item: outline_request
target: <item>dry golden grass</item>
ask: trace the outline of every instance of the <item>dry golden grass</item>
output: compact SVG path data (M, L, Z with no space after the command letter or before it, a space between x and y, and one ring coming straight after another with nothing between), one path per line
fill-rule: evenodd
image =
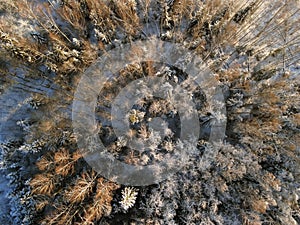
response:
M111 202L113 198L113 191L119 188L120 186L114 183L107 181L106 181L102 178L98 178L97 181L97 187L95 195L92 200L91 204L87 205L84 211L83 224L92 224L102 218L102 216L106 216L110 215L112 209Z
M57 10L62 19L63 19L71 25L72 27L73 28L78 31L80 36L84 36L85 31L87 27L86 21L84 17L86 16L82 10L81 6L80 5L81 3L77 1L69 1L68 3L63 5L62 7Z
M115 31L116 27L116 21L113 20L110 15L114 14L112 10L104 1L100 1L88 0L86 2L88 7L90 8L90 12L89 17L92 21L94 25L98 28L101 33L103 42L109 42L111 39L111 35L113 35Z
M46 173L44 174L38 174L30 181L30 185L32 189L32 194L41 194L51 196L53 193L54 192L57 181L57 178L55 174Z
M132 36L136 35L140 30L140 20L136 10L136 4L135 0L128 0L130 1L122 0L114 0L112 1L114 12L115 10L116 15L115 20L120 22L122 26L123 25L126 32L127 33Z
M45 155L42 156L40 160L37 161L36 166L37 166L39 170L44 171L48 171L52 169L53 169L54 164L53 160L51 156L45 154Z
M37 50L35 45L33 44L29 41L25 39L20 39L12 38L10 34L3 31L1 25L0 23L0 46L15 57L26 62L31 63L36 63L38 64L45 60L45 55Z
M243 105L230 115L234 120L227 124L233 124L231 132L237 136L234 141L241 141L243 146L261 162L275 155L283 155L291 160L295 168L299 162L297 148L300 136L291 134L292 128L296 130L300 123L299 113L292 113L292 107L299 104L298 90L292 90L287 71L290 65L295 65L299 60L299 26L300 22L299 11L295 10L300 1L290 0L273 2L261 0L222 0L200 1L186 0L162 1L137 1L115 0L109 1L87 0L67 0L63 5L56 7L52 3L26 0L12 1L0 0L0 10L7 10L18 17L19 22L40 34L44 41L37 41L20 28L18 33L17 23L8 19L0 21L0 37L1 59L4 63L9 61L3 52L8 54L18 63L6 65L33 68L25 71L25 77L48 79L54 95L43 99L43 104L33 117L36 122L26 137L26 141L45 140L42 156L35 164L41 172L34 176L30 183L33 197L36 198L36 209L41 212L43 224L98 224L100 219L109 215L114 192L119 186L100 177L79 160L82 156L76 149L74 137L64 137L65 132L72 130L69 110L75 89L80 79L80 74L100 56L113 48L140 38L155 35L161 39L183 44L190 50L201 56L222 83L232 91L239 90L244 94ZM120 79L105 84L98 103L108 106L120 89L130 81L145 75L154 76L156 71L152 60L143 63L132 63L119 71ZM263 224L259 215L268 213L268 200L256 193L249 192L239 215L247 225ZM231 183L241 181L245 175L245 170L225 158L222 162L224 168L216 178L216 188L225 194L233 188ZM261 188L266 191L279 190L283 183L276 173L263 173ZM152 104L150 110L154 115L159 112L168 112L167 104ZM135 137L148 138L147 129L142 127L138 133L132 129L128 131L128 136ZM129 164L137 164L140 157L131 150L124 161ZM132 59L142 54L142 50L133 46ZM268 79L284 72L285 76L273 83ZM250 116L238 120L236 115L244 113L246 107ZM2 66L0 70L11 77L16 75L8 73L9 67ZM49 213L42 214L46 205L53 207ZM104 112L97 114L111 120L109 113ZM287 121L294 125L289 130L282 128L287 125ZM296 93L287 97L286 93ZM113 146L112 153L117 147ZM71 182L79 174L78 178Z
M50 204L50 198L48 196L44 195L37 195L34 197L35 203L36 201L35 207L37 211L42 211L45 207L46 206Z
M46 217L42 222L41 220L41 224L58 225L70 225L74 224L74 216L79 212L75 210L74 209L72 205L59 205L55 207L56 209L57 210L51 213L51 214L46 216Z
M118 189L120 186L114 183L107 181L103 178L97 178L97 174L93 171L89 173L85 172L76 180L73 186L67 187L67 189L63 195L66 201L65 203L60 202L54 204L55 210L51 212L39 223L43 224L89 224L93 224L104 216L108 216L111 212L111 202L113 198L113 194L114 190ZM49 204L49 200L43 196L36 196L37 202L37 210L44 209L45 205ZM96 188L94 193L92 193L92 189Z
M261 225L264 223L261 220L259 215L257 214L244 214L242 217L243 221L242 225Z
M75 165L78 160L78 159L82 158L81 152L77 151L72 154L69 153L68 150L64 149L62 151L55 153L54 158L55 164L56 162L55 172L60 175L65 176L73 174L75 169Z
M77 203L79 203L83 201L88 197L91 195L93 188L94 187L96 183L97 175L93 170L90 174L87 172L82 173L80 178L79 178L75 181L74 186L70 187L66 192L64 195L64 198L69 202L72 204Z
M66 164L68 162L71 157L71 156L68 150L64 148L63 148L59 151L54 153L54 159L55 163L60 164Z

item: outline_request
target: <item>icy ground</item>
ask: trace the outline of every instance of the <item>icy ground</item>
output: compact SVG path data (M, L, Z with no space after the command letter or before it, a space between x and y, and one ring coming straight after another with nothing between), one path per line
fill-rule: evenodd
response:
M11 191L9 187L8 182L9 182L4 173L5 172L1 170L0 173L0 197L1 201L0 208L0 224L6 225L8 220L8 218L10 211L8 205L9 207L9 200L7 196L10 192Z
M16 113L18 110L18 106L20 106L26 95L24 91L20 91L16 86L8 89L0 96L0 103L1 107L0 112L1 117L0 120L0 143L17 137L21 135L21 131L16 125L16 121L24 116L24 113ZM9 184L9 180L6 173L5 168L3 168L3 163L1 160L0 165L0 198L1 202L0 207L0 224L7 225L11 224L9 217L10 215L10 204L9 195L12 191L12 187ZM1 147L1 151L0 154L3 154Z

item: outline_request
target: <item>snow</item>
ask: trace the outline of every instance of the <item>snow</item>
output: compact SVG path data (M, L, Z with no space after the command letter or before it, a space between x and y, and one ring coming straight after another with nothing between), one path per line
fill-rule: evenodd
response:
M11 189L8 184L9 182L9 180L7 179L3 170L0 170L0 197L1 201L0 208L0 224L7 225L8 225L9 219L9 215L10 211L8 205L9 207L9 200L7 195L10 193Z
M17 91L13 87L6 90L0 97L0 105L2 106L0 110L1 117L0 120L0 143L13 139L21 135L20 127L16 126L16 121L26 115L17 112L22 108L22 102L26 96L23 92ZM3 167L3 163L1 160L0 165L0 197L1 201L0 208L0 224L7 225L13 224L10 220L10 200L8 196L13 190L9 184L9 180L6 176L6 171ZM1 153L1 157L3 153L1 149L0 155Z

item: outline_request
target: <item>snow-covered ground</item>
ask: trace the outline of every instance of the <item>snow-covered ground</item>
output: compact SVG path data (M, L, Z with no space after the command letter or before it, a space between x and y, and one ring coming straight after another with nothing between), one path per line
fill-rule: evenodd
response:
M17 224L14 222L10 222L16 220L9 218L16 214L17 214L15 204L20 204L14 201L19 198L14 195L14 199L9 196L13 191L13 186L9 184L11 182L7 173L3 160L4 149L1 147L1 143L6 143L10 141L15 141L22 140L26 134L22 128L17 125L17 121L23 121L29 118L33 110L30 106L27 101L32 94L37 93L42 93L50 96L53 91L50 87L46 87L50 82L40 79L34 79L26 78L21 70L10 68L10 72L16 76L11 79L13 80L12 85L6 88L0 88L4 89L0 94L0 165L0 198L1 202L0 207L0 224L3 225Z
M4 142L19 137L22 133L20 129L16 124L16 121L27 115L19 112L22 108L22 103L29 94L19 90L18 88L19 84L6 90L0 97L0 104L1 106L0 111L1 115L0 122L0 142ZM9 184L9 179L5 176L7 176L5 168L3 168L3 163L1 160L0 165L0 197L1 201L0 208L0 224L7 225L11 224L9 219L10 213L10 204L9 195L12 191L12 187ZM2 148L0 154L3 154Z
M7 225L9 220L8 219L10 211L9 208L9 203L8 194L9 194L11 190L8 183L9 183L9 180L7 179L5 174L4 171L0 170L0 197L1 201L0 208L0 224Z

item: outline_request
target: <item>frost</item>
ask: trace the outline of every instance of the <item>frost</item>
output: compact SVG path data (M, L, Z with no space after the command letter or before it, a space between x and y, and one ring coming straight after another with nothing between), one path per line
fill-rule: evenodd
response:
M126 211L130 208L134 206L138 193L137 190L131 187L124 187L126 188L122 190L122 200L120 202L121 205L124 210Z

